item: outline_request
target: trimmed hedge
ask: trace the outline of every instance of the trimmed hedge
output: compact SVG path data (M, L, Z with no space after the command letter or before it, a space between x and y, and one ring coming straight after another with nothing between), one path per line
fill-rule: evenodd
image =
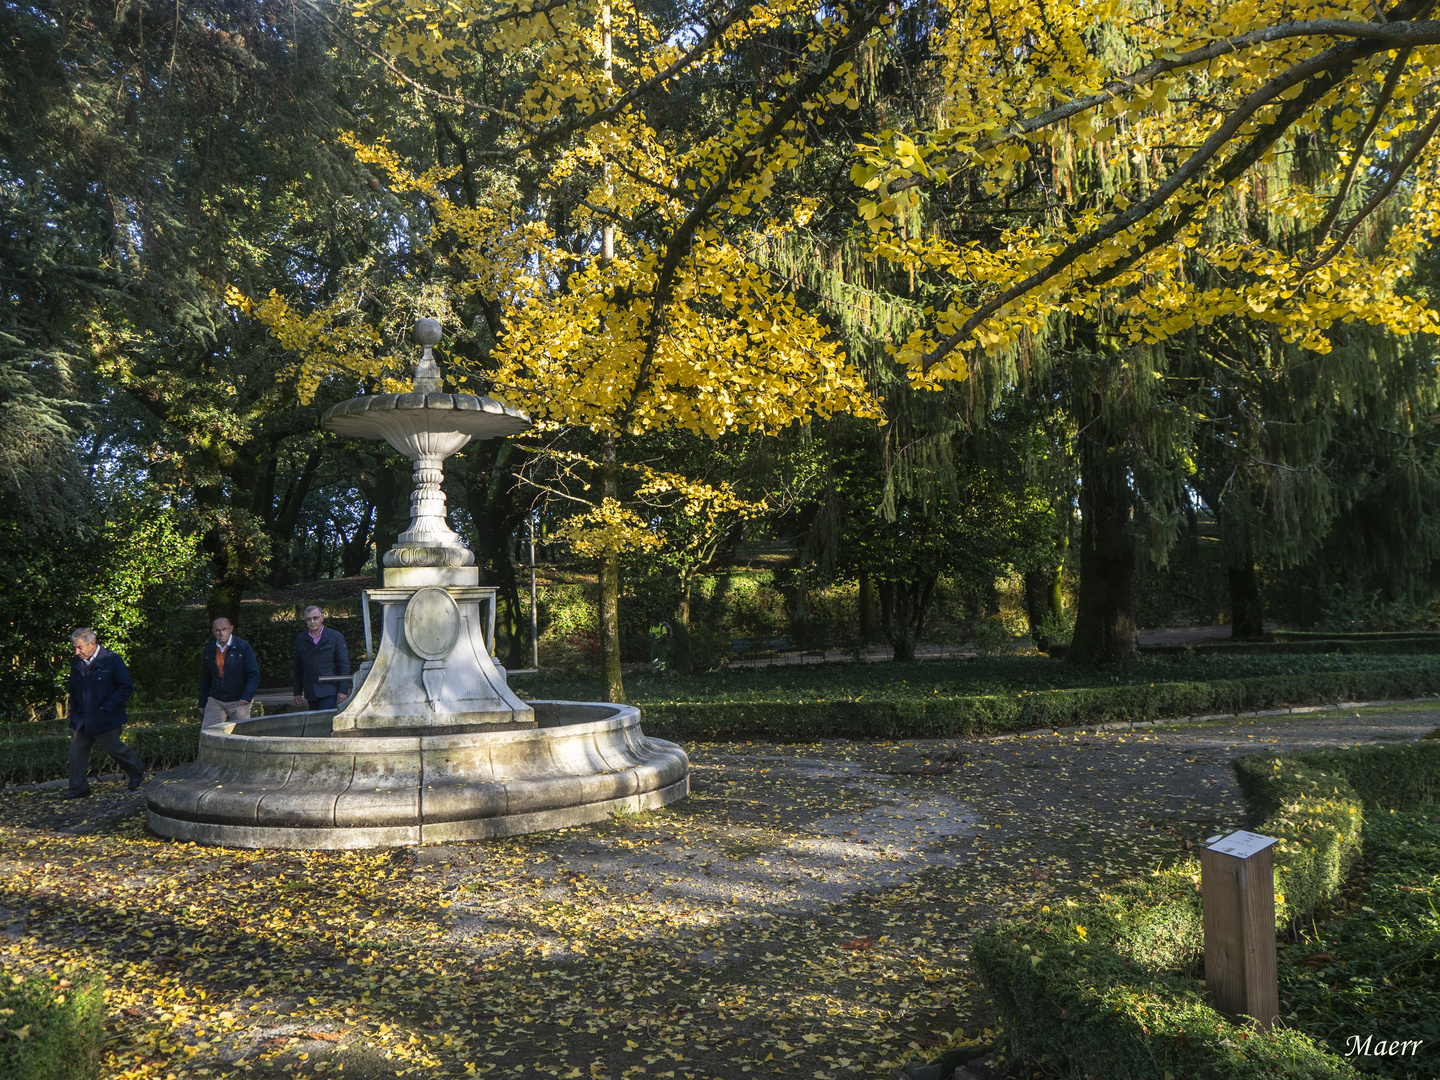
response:
M102 981L95 976L76 980L74 985L63 987L40 976L26 976L0 971L0 1080L88 1080L98 1072L105 1011Z
M643 707L646 733L674 740L762 740L789 742L832 738L895 739L980 736L1046 726L1059 727L1119 721L1148 721L1358 699L1419 697L1440 693L1440 667L1401 667L1397 668L1265 676L1245 679L1075 688L1005 694L814 701L738 701L654 704ZM194 760L200 724L191 710L160 709L145 715L173 723L137 723L125 727L125 740L148 765L162 769ZM47 733L0 741L0 783L30 783L66 776L68 737L61 721L40 728Z
M1342 1055L1358 1050L1352 1038L1420 1042L1409 1055L1366 1055L1361 1066L1367 1075L1406 1080L1435 1077L1440 1070L1440 924L1435 917L1433 898L1440 889L1440 824L1431 807L1412 810L1377 812L1368 817L1365 841L1367 880L1363 907L1318 928L1323 938L1306 936L1281 948L1278 968L1281 1007L1292 1027L1301 1028Z
M671 740L746 740L799 741L830 738L868 739L968 737L1048 726L1059 727L1119 721L1145 721L1364 699L1421 697L1440 693L1440 667L1401 667L1397 668L1266 676L1244 679L1046 690L1028 693L878 700L758 701L666 703L643 706L646 733Z
M1164 1080L1166 1074L1184 1078L1274 1077L1337 1078L1357 1075L1350 1065L1297 1032L1278 1029L1263 1034L1232 1025L1207 1005L1194 975L1204 950L1198 861L1193 858L1085 904L1068 903L1058 911L998 925L976 939L971 956L1004 1021L1010 1045L1015 1053L1109 1080ZM1282 925L1336 895L1360 852L1364 810L1433 804L1440 771L1440 743L1420 743L1389 747L1359 747L1281 755L1253 755L1234 762L1253 829L1280 838L1275 854L1277 919Z
M1394 746L1363 746L1315 750L1284 755L1282 760L1305 769L1338 775L1353 788L1355 794L1369 810L1411 809L1435 804L1440 793L1440 742L1423 740ZM1254 799L1269 799L1268 792L1280 789L1258 782L1268 766L1273 773L1275 756L1258 755L1236 760L1236 773L1249 806L1252 795L1247 785L1255 791ZM1262 803L1253 804L1260 810Z
M1281 1028L1262 1033L1235 1027L1205 1002L1200 984L1183 970L1193 967L1200 950L1194 876L1180 869L1131 886L1097 904L1066 906L1028 921L1008 923L976 938L971 956L1003 1022L1009 1052L1104 1080L1255 1080L1282 1077L1309 1080L1348 1080L1356 1075L1351 1067L1298 1032ZM1167 914L1150 928L1160 933L1135 933L1134 913L1145 911L1152 900ZM1137 949L1130 941L1132 934L1148 947Z
M64 778L68 775L68 733L10 740L0 744L0 783L32 783ZM162 769L193 761L198 751L200 723L198 719L186 722L128 726L123 729L124 741L150 769ZM107 771L109 757L98 750L91 757L91 773Z
M1335 638L1324 637L1313 639L1263 641L1210 642L1192 645L1141 645L1138 650L1142 656L1292 655L1336 654L1349 655L1372 654L1425 654L1440 653L1440 635L1373 639Z
M1363 801L1342 775L1305 764L1294 755L1254 755L1231 762L1247 804L1247 818L1254 831L1279 838L1274 853L1277 928L1284 928L1337 894L1360 854L1363 831Z

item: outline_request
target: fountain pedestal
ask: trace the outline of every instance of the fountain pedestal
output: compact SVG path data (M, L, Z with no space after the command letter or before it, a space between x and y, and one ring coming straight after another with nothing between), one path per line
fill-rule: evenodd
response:
M420 319L415 338L426 348L411 393L371 395L340 403L326 413L321 426L342 435L384 439L415 463L410 526L384 556L384 586L368 594L383 606L381 638L373 661L362 666L350 696L339 711L299 712L232 723L224 715L202 727L197 761L158 775L147 789L147 823L154 832L179 839L249 848L339 849L475 839L559 828L600 820L610 813L658 808L688 794L688 759L680 746L644 736L635 707L599 703L523 702L507 687L504 670L492 659L495 589L481 586L474 558L446 522L442 462L474 439L505 436L531 427L530 418L485 397L442 393L430 346L439 341L440 324Z
M489 654L493 635L495 588L453 583L458 574L430 573L433 583L414 582L402 587L388 587L393 571L386 571L387 587L369 591L369 599L382 604L381 635L375 659L365 678L333 719L334 732L418 735L536 727L532 708L510 692L503 672ZM475 567L461 568L478 579Z

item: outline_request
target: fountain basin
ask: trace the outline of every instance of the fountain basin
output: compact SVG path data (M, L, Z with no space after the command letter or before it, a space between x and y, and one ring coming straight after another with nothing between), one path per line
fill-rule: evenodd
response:
M333 734L334 711L291 713L234 723L222 718L202 726L198 761L158 774L147 788L147 825L155 833L181 840L243 848L352 849L482 839L567 827L601 820L615 812L659 808L688 794L688 757L678 745L643 735L638 708L611 704L545 701L532 703L536 728L403 736Z

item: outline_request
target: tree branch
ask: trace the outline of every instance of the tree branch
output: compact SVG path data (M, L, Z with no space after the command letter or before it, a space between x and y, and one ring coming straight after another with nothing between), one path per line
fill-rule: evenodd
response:
M1166 203L1186 183L1198 177L1208 162L1227 145L1254 113L1292 87L1333 68L1348 66L1385 47L1371 42L1353 42L1330 49L1288 69L1251 93L1233 110L1222 125L1173 173L1148 196L1067 246L1065 250L1039 270L979 306L964 324L922 359L922 370L927 370L972 335L973 331L991 315L1013 300L1031 291L1061 273L1086 253L1142 221ZM1440 23L1436 23L1437 37L1440 41Z
M1302 265L1299 271L1303 274L1308 274L1331 260L1350 239L1358 227L1389 195L1440 126L1440 111L1436 111L1417 135L1405 157L1392 168L1386 182L1351 219L1331 246L1314 260Z
M1371 42L1366 54L1440 43L1440 20L1406 21L1377 24L1332 19L1283 24L1220 40L1170 59L1155 60L1129 75L1117 77L1096 93L1077 98L1032 117L1019 121L1001 138L983 141L964 154L950 155L934 172L954 172L968 158L1062 121L1106 103L1171 71L1194 66L1257 45L1298 37L1344 37ZM937 182L933 176L911 176L891 183L886 188L892 193Z
M857 15L854 8L846 6L853 22L822 66L796 85L789 96L777 107L765 127L748 141L744 149L737 148L734 158L723 174L706 191L667 242L665 258L657 275L656 285L651 294L651 305L644 352L633 388L617 425L624 430L646 386L664 325L663 312L671 297L679 267L690 247L696 232L711 210L738 181L753 170L762 150L774 140L801 109L802 105L816 94L845 59L857 50L874 27L887 5L877 1Z
M1378 100L1368 123L1356 142L1351 159L1323 219L1314 229L1309 243L1312 247L1318 245L1328 234L1340 211L1365 147L1376 129L1393 95L1401 75L1410 55L1411 49L1407 47L1399 52L1389 69Z

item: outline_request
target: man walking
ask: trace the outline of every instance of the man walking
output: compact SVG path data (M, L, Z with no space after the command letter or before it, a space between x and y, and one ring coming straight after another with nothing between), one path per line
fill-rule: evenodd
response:
M296 705L306 704L310 710L335 709L348 698L351 688L350 681L320 682L322 676L348 676L351 672L345 639L338 631L324 626L324 613L318 605L310 605L303 610L306 629L296 639L293 673L293 692Z
M69 787L63 797L69 799L89 798L91 794L88 778L91 749L96 743L116 761L129 779L128 791L136 791L144 781L145 766L120 738L120 730L127 719L125 703L133 693L133 681L121 657L97 645L95 632L89 628L78 628L70 635L74 652L69 675L69 726L72 733L69 751Z
M206 724L224 719L234 722L249 719L253 699L259 684L258 662L252 647L233 633L233 626L228 618L222 616L212 622L213 642L208 643L203 653L199 693L199 706Z

